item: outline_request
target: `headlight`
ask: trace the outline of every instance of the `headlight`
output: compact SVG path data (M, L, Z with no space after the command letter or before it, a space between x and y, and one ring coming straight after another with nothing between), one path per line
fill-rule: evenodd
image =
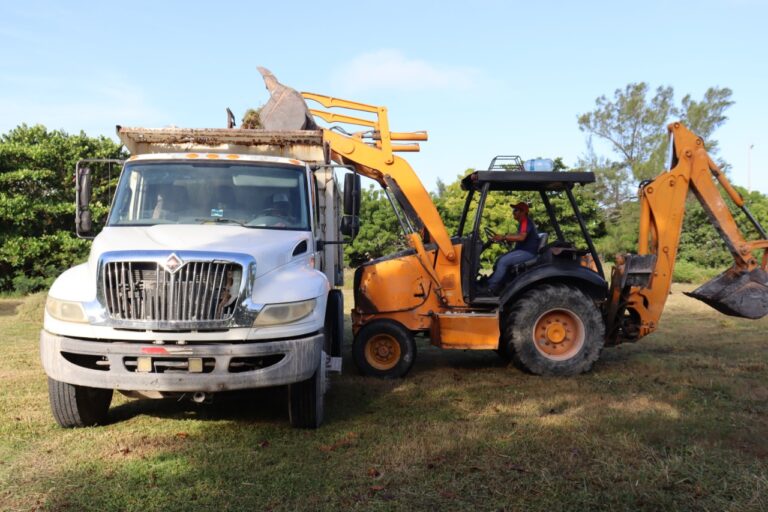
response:
M301 319L309 315L314 310L316 303L316 298L310 300L291 303L275 304L267 305L258 315L253 325L269 325L290 323Z
M58 320L69 322L85 323L89 322L81 303L77 302L61 300L48 296L46 303L46 310L50 316Z

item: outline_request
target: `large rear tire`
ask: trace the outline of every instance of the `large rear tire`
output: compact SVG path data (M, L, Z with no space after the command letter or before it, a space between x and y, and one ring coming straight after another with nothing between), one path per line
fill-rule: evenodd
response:
M405 376L410 370L414 363L416 355L416 346L412 333L400 323L392 320L383 319L373 321L361 328L353 342L353 360L360 373L367 376L374 376L382 378L397 378Z
M604 345L604 324L600 312L592 299L576 288L564 285L544 285L526 292L509 309L506 316L502 342L506 353L519 368L538 375L568 376L588 372L599 357Z
M109 407L111 403L113 393L111 389L94 388L69 384L48 378L49 398L52 412L56 421L60 426L65 428L84 427L105 424L107 419Z
M315 372L311 377L303 381L288 385L289 419L291 426L295 428L316 429L322 424L324 413L326 370L325 352L321 351Z

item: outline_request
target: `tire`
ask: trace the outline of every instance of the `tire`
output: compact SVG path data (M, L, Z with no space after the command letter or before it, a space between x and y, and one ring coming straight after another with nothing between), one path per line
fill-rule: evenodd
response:
M509 308L506 316L503 337L506 352L516 366L531 373L539 375L564 376L575 375L589 371L600 356L604 343L604 323L601 315L593 300L576 288L564 285L543 285L525 293Z
M318 428L322 423L324 415L325 386L326 374L325 354L322 350L314 373L309 379L288 385L289 419L291 426L295 428L314 429Z
M325 326L325 353L332 358L336 357L340 358L342 355L342 351L344 335L344 322L343 295L341 290L331 290L328 296L328 301L326 309Z
M414 363L416 356L416 346L412 333L400 323L390 320L376 320L362 327L353 341L353 359L356 366L362 375L384 378L397 378L404 377L410 370Z
M60 426L65 428L84 427L105 424L107 419L113 393L111 389L94 388L69 384L48 378L49 399L53 415L56 421Z

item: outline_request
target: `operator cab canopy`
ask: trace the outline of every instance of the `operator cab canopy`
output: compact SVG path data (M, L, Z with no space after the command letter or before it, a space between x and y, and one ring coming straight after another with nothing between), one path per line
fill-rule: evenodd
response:
M463 190L481 191L484 185L488 183L490 191L560 191L573 188L575 184L582 185L595 183L595 175L591 172L572 172L568 171L558 172L503 171L475 171L462 179L461 185Z

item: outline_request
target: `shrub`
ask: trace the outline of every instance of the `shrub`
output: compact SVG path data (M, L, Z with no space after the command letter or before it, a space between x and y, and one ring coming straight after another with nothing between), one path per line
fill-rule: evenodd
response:
M719 269L715 269L698 265L695 263L683 260L676 263L673 273L673 281L680 283L693 283L698 284L706 281L719 274L723 270Z

